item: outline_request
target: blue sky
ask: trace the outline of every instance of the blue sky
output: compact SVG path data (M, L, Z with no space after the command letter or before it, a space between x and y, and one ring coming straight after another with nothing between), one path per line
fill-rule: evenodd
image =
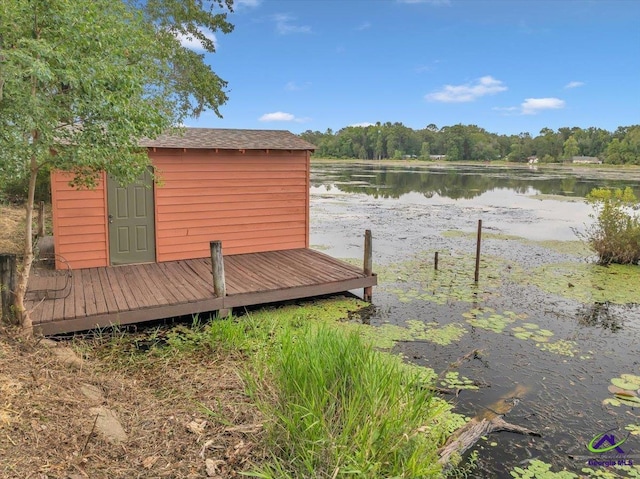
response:
M457 124L475 124L491 132L502 134L532 133L535 137L544 126L556 129L563 126L598 127L613 131L619 126L640 124L640 0L499 0L238 0L229 19L236 27L230 35L216 34L217 53L205 55L215 72L228 82L229 101L221 109L223 120L208 111L198 119L185 122L189 126L235 128L287 129L295 133L311 130L339 129L346 126L391 121L419 129L433 123L439 127Z

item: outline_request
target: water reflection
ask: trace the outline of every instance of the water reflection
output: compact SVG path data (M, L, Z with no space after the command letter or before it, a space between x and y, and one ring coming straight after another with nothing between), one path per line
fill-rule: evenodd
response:
M436 195L453 199L472 199L485 193L497 189L508 189L518 194L533 193L574 197L585 197L594 187L614 187L619 188L629 186L640 196L640 185L638 181L616 178L604 178L595 171L588 175L583 173L578 174L569 170L532 170L528 168L502 168L486 166L443 166L410 169L363 164L349 165L317 165L312 168L311 186L328 188L335 187L342 192L353 193L363 193L378 198L398 198L406 193L418 192L428 198Z

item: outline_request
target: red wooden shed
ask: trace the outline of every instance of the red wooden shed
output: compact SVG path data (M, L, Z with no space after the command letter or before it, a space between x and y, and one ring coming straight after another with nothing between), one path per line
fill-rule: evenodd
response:
M69 265L72 269L133 263L156 262L207 257L211 238L223 240L225 255L309 247L309 179L310 153L316 147L287 131L189 128L180 136L164 136L144 142L159 180L157 185L152 184L150 176L138 183L124 188L104 176L95 190L77 190L69 185L70 175L54 171L51 178L54 246L58 256L57 269Z
M154 184L149 175L132 185L122 187L104 174L94 190L77 190L69 185L72 176L55 170L51 175L53 230L56 271L36 270L29 280L27 307L32 309L33 326L45 334L76 331L117 324L123 324L346 291L365 287L365 297L370 299L371 287L378 282L371 270L370 234L365 249L365 261L362 269L309 249L309 204L310 154L315 146L286 131L189 128L181 135L167 135L141 143L147 149L158 181ZM222 245L223 256L213 254Z

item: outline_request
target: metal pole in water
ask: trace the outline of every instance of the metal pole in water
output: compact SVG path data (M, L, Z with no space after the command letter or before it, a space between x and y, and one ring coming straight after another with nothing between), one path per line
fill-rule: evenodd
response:
M372 235L370 229L365 230L364 251L363 271L365 276L371 276L373 267L372 256ZM363 296L365 301L370 302L372 301L372 287L365 287Z
M482 224L482 220L478 220L477 239L476 257L475 266L475 270L474 279L475 283L478 283L479 279L480 253L481 249L481 240Z

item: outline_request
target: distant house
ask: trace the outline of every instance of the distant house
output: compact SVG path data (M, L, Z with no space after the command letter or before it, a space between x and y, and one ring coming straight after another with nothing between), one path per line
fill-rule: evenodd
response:
M446 155L429 155L430 159L433 160L444 160L446 159Z
M596 157L584 156L573 156L571 159L571 163L578 164L602 164L602 160Z
M310 154L316 147L288 131L193 128L188 128L183 135L165 135L143 142L160 183L154 185L150 175L136 184L123 187L103 173L97 188L90 190L77 190L69 185L72 175L54 170L51 177L54 243L57 257L56 267L73 269L137 263L158 262L209 257L209 240L218 239L224 242L226 255L309 247L309 186Z

